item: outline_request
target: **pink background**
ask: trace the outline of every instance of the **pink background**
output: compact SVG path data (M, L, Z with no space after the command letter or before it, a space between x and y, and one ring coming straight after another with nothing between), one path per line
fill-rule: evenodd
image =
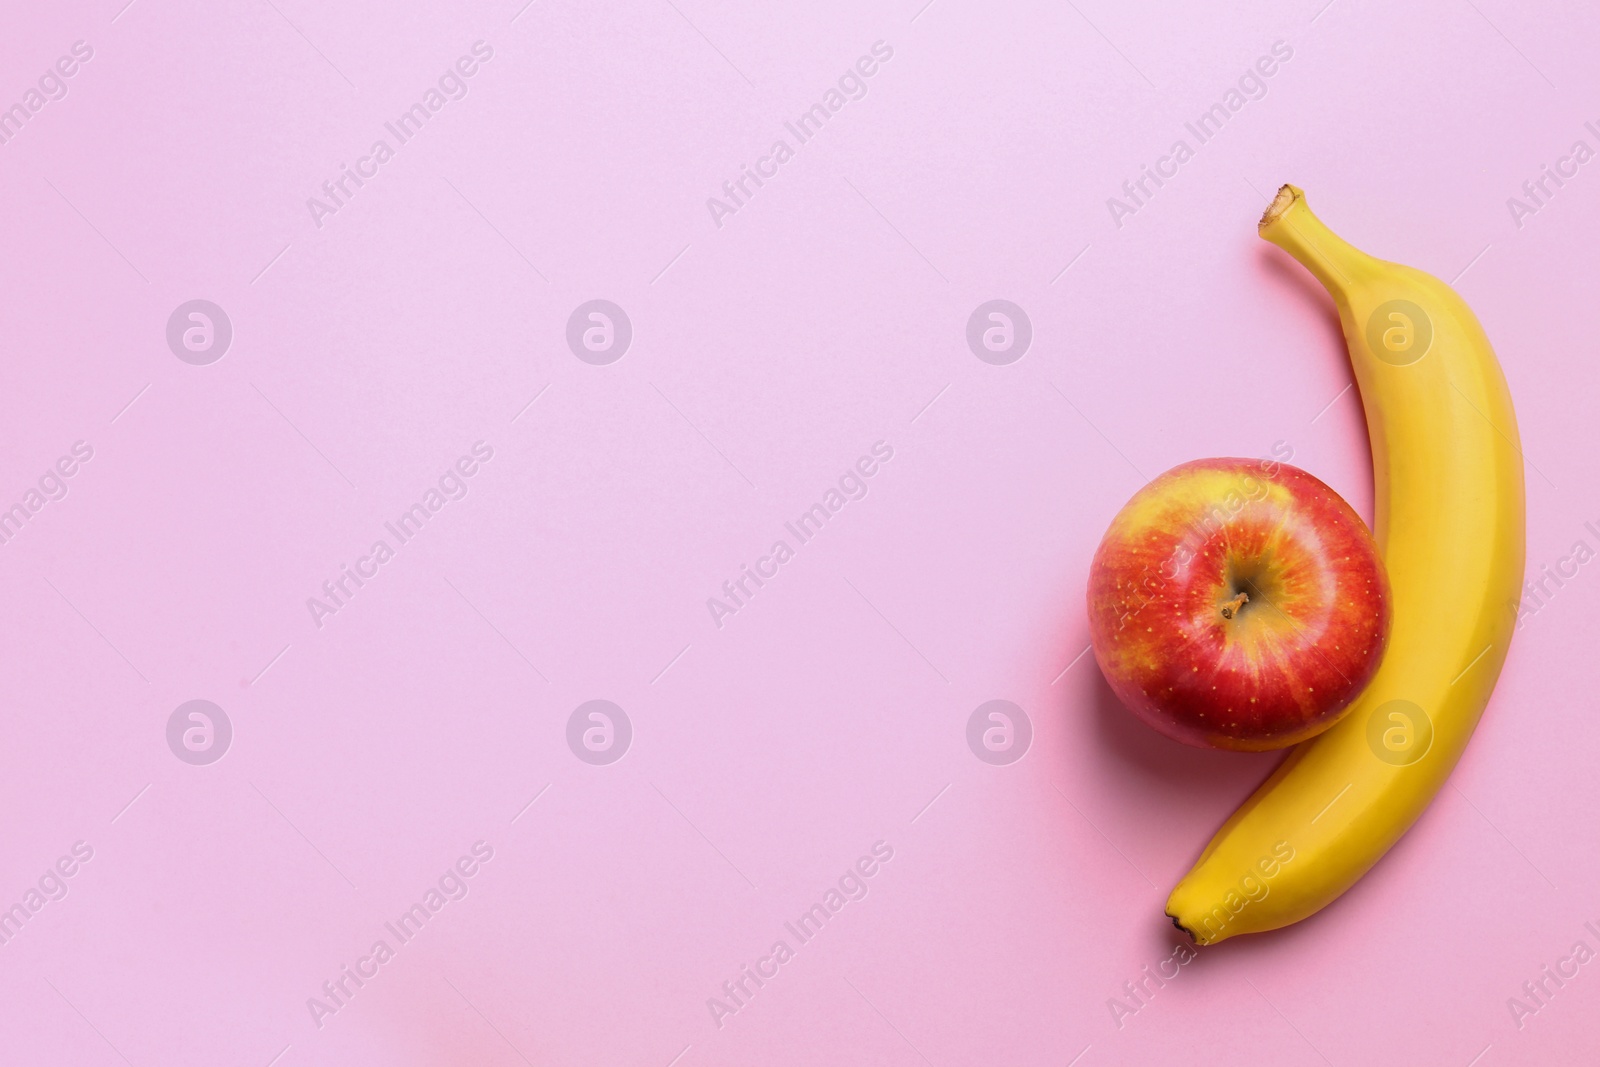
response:
M0 34L0 106L17 101L80 39L94 55L0 152L1 507L10 507L80 439L94 455L0 552L0 686L8 727L0 762L0 908L18 901L79 840L94 854L0 951L0 1062L101 1065L572 1064L1555 1064L1600 1058L1600 963L1589 964L1519 1029L1506 1002L1600 921L1595 717L1597 569L1587 565L1522 627L1492 707L1450 786L1402 844L1346 898L1296 928L1207 950L1119 1027L1107 1001L1173 953L1165 892L1275 758L1190 751L1159 738L1116 707L1085 649L1085 568L1105 524L1145 477L1199 455L1263 456L1277 443L1370 515L1370 455L1331 305L1253 226L1267 193L1289 179L1356 245L1456 281L1497 343L1520 413L1529 471L1529 570L1557 563L1600 517L1594 431L1598 163L1589 163L1519 228L1505 201L1591 132L1600 16L1577 2L1241 3L1201 16L1182 4L797 3L782 11L699 0L316 4L303 0L109 0L15 7ZM494 459L320 629L305 606L480 439ZM320 228L305 204L480 39L494 58ZM480 839L495 850L468 886L319 1028L307 1004ZM879 440L894 457L720 629L705 605ZM854 99L719 228L705 205L879 40L894 50ZM1279 40L1294 54L1221 132L1119 228L1106 205ZM235 332L223 359L200 367L176 359L164 332L174 308L199 297L222 306ZM1033 744L1007 767L979 762L964 739L972 709L998 698L1026 709ZM967 316L995 297L1024 308L1035 336L1020 361L991 366L967 347ZM595 297L625 308L634 338L620 361L591 366L567 348L567 317ZM623 707L634 732L623 759L590 766L567 747L568 716L591 698ZM189 699L215 701L234 727L223 759L194 767L167 747L167 719ZM894 856L809 944L784 930L879 840ZM796 955L720 1028L706 1003L781 937Z

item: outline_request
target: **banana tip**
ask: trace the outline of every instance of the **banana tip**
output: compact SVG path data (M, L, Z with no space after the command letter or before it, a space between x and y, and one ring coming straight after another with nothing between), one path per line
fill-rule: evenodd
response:
M1280 187L1275 196L1264 212L1258 224L1258 232L1264 234L1271 224L1275 222L1284 215L1297 200L1303 200L1303 192L1291 184L1285 184Z
M1198 946L1206 944L1206 942L1201 940L1189 927L1185 926L1178 916L1174 915L1170 912L1166 912L1167 916L1171 921L1175 928L1181 932L1189 938L1191 942Z

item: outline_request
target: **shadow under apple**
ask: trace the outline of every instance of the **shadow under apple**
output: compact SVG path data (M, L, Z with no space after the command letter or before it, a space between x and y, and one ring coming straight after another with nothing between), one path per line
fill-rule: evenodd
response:
M1095 663L1091 671L1091 710L1100 756L1118 763L1127 789L1151 800L1151 808L1180 803L1201 808L1216 808L1218 826L1242 800L1268 777L1288 750L1260 753L1249 753L1196 748L1167 738L1145 724L1122 704ZM1205 842L1199 842L1194 849L1196 856Z

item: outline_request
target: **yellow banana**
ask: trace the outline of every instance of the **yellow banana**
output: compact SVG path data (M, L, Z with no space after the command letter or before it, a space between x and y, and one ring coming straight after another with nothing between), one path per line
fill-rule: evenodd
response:
M1300 189L1285 184L1260 220L1260 235L1288 252L1322 282L1337 306L1365 412L1374 463L1376 538L1391 581L1393 621L1387 652L1370 684L1336 726L1294 748L1273 774L1220 829L1169 898L1165 912L1200 944L1287 926L1320 910L1357 882L1420 816L1458 761L1496 684L1513 631L1525 556L1523 463L1511 398L1493 350L1472 311L1448 285L1418 270L1373 258L1340 239L1310 212Z

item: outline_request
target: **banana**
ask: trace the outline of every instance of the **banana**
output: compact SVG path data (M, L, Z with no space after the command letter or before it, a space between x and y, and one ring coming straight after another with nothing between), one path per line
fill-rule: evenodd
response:
M1511 399L1493 349L1469 307L1448 285L1418 270L1372 258L1338 237L1310 212L1301 190L1285 184L1260 220L1259 235L1293 255L1329 291L1338 309L1365 412L1374 466L1376 538L1391 581L1393 621L1387 653L1368 686L1334 727L1294 748L1270 777L1219 830L1167 901L1166 914L1199 944L1283 927L1312 915L1349 889L1409 829L1444 783L1466 746L1496 683L1513 633L1525 555L1523 462Z

